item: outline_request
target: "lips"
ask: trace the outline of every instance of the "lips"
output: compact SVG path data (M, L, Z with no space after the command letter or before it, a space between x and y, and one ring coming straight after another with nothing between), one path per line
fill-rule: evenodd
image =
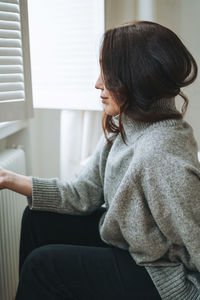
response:
M102 102L102 103L106 103L106 99L109 99L106 97L101 96Z
M106 98L102 98L102 103L106 104Z

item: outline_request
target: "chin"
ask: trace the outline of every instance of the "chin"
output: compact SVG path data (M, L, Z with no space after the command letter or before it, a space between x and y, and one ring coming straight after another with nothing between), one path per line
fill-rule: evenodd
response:
M107 115L111 116L115 116L117 114L110 112L108 112L104 110Z
M104 112L108 115L111 116L115 116L119 114L119 111L112 110L110 109L111 110L107 109L104 108Z

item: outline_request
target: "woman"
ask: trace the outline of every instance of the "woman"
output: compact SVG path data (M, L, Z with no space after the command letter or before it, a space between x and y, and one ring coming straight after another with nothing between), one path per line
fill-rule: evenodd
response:
M100 62L101 72L95 87L101 91L101 97L104 104L104 114L102 122L104 133L90 161L80 172L74 181L62 183L57 178L47 179L28 177L2 170L2 188L9 188L28 197L29 208L25 210L22 222L20 252L20 278L16 300L56 299L127 299L155 299L200 299L200 212L199 208L200 196L200 168L197 157L197 146L191 126L182 119L188 103L187 97L182 93L181 88L192 83L197 78L197 66L195 60L177 36L170 30L156 23L141 21L114 28L105 32L100 52ZM185 101L181 113L176 108L174 98L180 94Z

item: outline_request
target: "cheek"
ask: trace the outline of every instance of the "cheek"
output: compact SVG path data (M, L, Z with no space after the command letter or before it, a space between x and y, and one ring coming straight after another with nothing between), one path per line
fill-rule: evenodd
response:
M113 106L117 109L119 109L119 107L116 102L113 101Z
M116 110L120 109L119 108L119 107L115 100L112 98L111 103L112 107Z
M113 99L110 104L110 107L109 107L113 113L114 114L118 114L120 110L119 111L119 107Z

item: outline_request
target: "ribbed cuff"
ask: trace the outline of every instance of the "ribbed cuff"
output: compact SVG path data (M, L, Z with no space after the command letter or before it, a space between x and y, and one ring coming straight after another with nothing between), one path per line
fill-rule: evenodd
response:
M179 299L188 300L199 300L200 298L197 287L190 281L187 278L186 270L185 269L182 263L181 265L169 267L145 267L153 281L160 295L163 300L181 300Z
M60 194L57 183L57 178L47 179L36 177L32 177L32 197L27 197L29 208L35 210L43 210L54 211L58 211L60 205L61 199Z

